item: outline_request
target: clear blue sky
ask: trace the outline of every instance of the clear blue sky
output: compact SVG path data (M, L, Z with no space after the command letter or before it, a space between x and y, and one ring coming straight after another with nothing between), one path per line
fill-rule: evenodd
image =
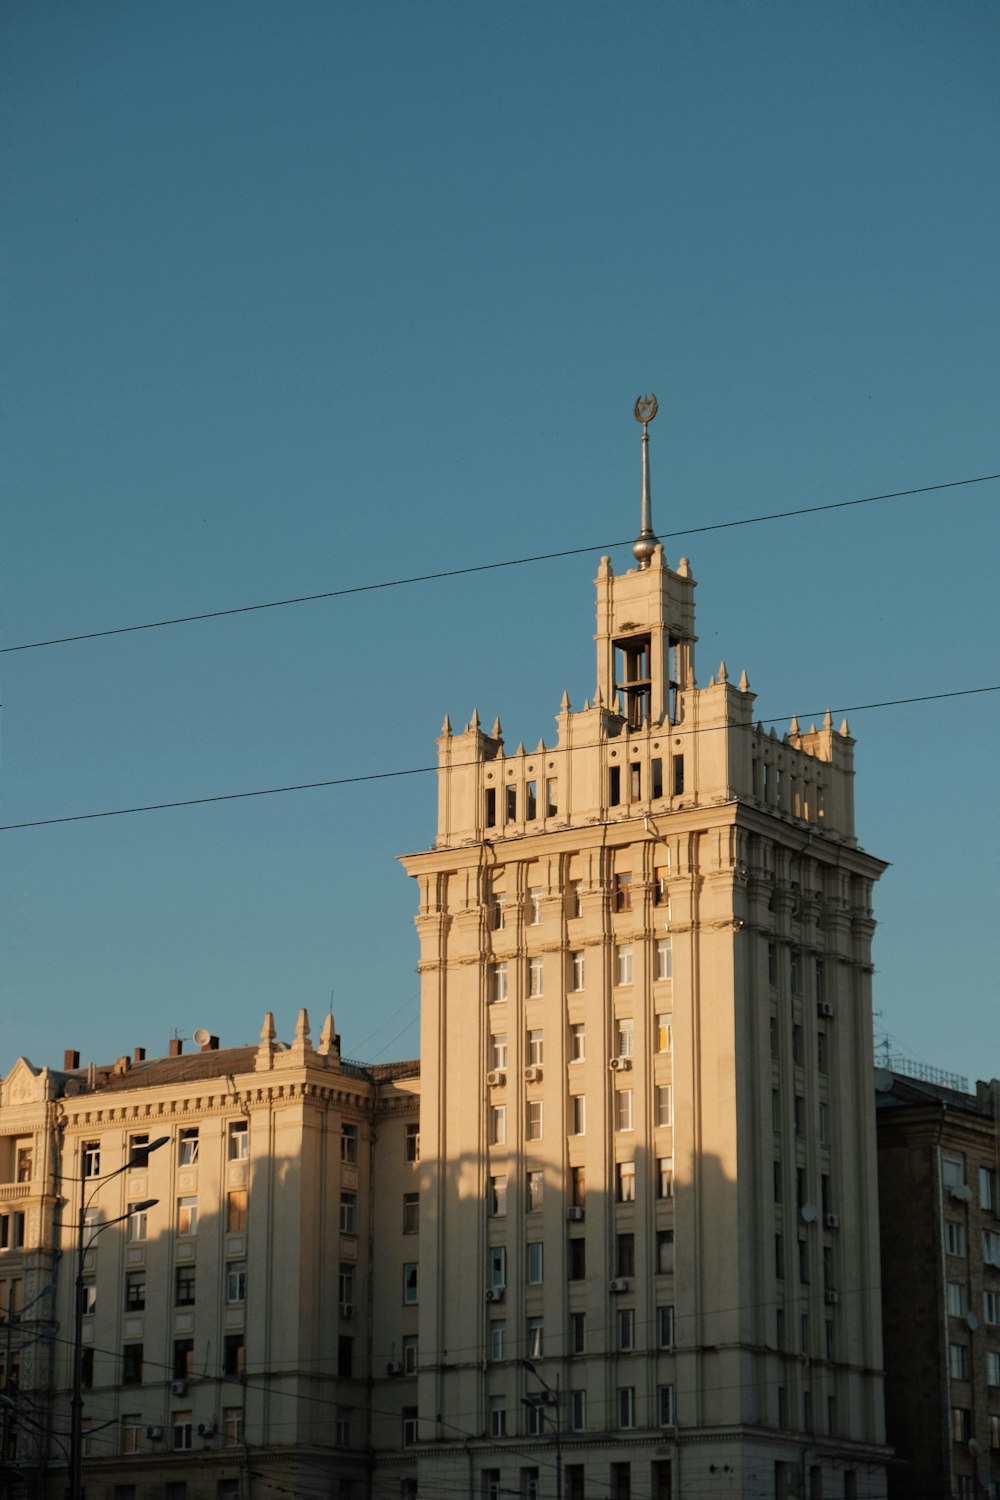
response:
M9 0L0 17L5 132L3 362L5 569L0 645L580 546L594 551L561 561L3 657L3 823L431 764L441 719L500 715L511 744L550 736L563 689L578 706L594 686L592 581L602 548L635 535L640 471L634 396L655 389L654 522L661 532L998 472L1000 8L991 0L812 3L256 3ZM433 841L436 788L425 776L2 834L2 1071L20 1054L57 1065L68 1045L99 1061L208 1026L229 1045L254 1039L269 1008L287 1038L302 1004L318 1025L331 997L347 1054L372 1060L417 1054L415 892L393 857ZM699 678L746 667L765 719L997 683L998 482L665 542L669 560L688 553L698 580ZM852 714L860 842L893 864L878 890L876 1024L916 1057L973 1077L1000 1073L997 736L1000 693Z

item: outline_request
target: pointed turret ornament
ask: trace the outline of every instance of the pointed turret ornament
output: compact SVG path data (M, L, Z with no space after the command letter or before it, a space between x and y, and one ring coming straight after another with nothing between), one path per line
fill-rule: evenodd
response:
M651 495L648 448L648 424L657 416L658 402L655 394L642 395L637 398L634 408L635 419L642 424L642 482L641 529L632 549L640 569L648 568L658 541L652 529L651 518Z

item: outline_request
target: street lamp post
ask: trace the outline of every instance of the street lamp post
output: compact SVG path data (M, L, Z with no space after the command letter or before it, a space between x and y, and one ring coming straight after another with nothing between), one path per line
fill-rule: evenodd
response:
M96 1239L107 1229L155 1206L159 1199L149 1199L129 1205L125 1213L98 1226L87 1240L86 1216L101 1187L133 1167L145 1165L150 1153L168 1143L169 1137L164 1136L134 1152L122 1166L98 1181L89 1195L84 1192L86 1179L81 1158L79 1211L77 1224L76 1267L74 1286L74 1323L68 1500L83 1500L82 1467L82 1440L83 1436L82 1405L83 1324L84 1308L83 1299L85 1256Z
M561 1431L561 1397L559 1379L557 1374L555 1388L550 1387L533 1363L525 1358L521 1362L525 1369L533 1374L543 1388L542 1397L542 1406L551 1405L555 1407L555 1418L550 1419L555 1440L556 1500L562 1500L563 1490ZM528 1405L537 1406L538 1402L523 1398ZM545 1416L543 1408L543 1422Z

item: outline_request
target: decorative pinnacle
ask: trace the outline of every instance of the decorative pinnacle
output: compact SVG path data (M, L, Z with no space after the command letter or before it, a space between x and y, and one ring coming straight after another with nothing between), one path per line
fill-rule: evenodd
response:
M639 396L635 402L634 413L636 420L642 424L642 494L641 529L632 549L641 570L648 568L658 541L651 526L651 497L648 449L648 424L655 418L658 408L657 398L654 393L648 396Z

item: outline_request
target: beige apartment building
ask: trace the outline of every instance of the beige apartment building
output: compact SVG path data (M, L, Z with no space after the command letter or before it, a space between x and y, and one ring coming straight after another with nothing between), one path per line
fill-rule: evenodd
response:
M52 1070L19 1060L0 1086L0 1293L7 1301L5 1365L18 1379L4 1412L5 1478L18 1495L64 1496L70 1471L75 1252L83 1194L81 1434L87 1500L409 1500L700 1500L881 1500L886 1490L871 1021L872 887L885 866L859 847L853 823L853 743L845 722L777 732L755 722L747 675L695 681L695 581L687 559L670 568L649 521L648 406L643 407L643 524L630 571L598 568L595 692L576 711L563 695L553 743L507 749L499 724L445 725L439 744L437 833L430 847L402 859L417 884L422 1062L369 1069L342 1058L331 1018L314 1044L304 1011L286 1044L267 1017L258 1046L222 1048L204 1032L199 1053Z
M277 1040L273 1018L266 1017L258 1046L223 1048L205 1032L201 1051L153 1060L125 1055L109 1068L84 1067L72 1052L59 1072L19 1060L0 1086L0 1295L4 1316L3 1486L10 1495L60 1497L72 1492L74 1305L81 1198L84 1215L80 1341L82 1479L88 1500L282 1500L292 1495L361 1500L372 1493L375 1451L394 1497L412 1473L407 1410L416 1405L419 1185L418 1064L365 1068L342 1059L331 1016L314 1047L305 1010L288 1044Z
M645 443L643 511L635 567L618 576L604 557L597 576L596 690L576 711L563 695L552 742L507 749L499 724L445 725L438 743L438 827L435 845L402 861L418 883L422 1026L422 1236L418 1453L421 1491L528 1500L666 1500L670 1497L883 1497L886 1492L871 1023L872 888L885 866L860 848L854 830L853 743L846 724L797 725L783 737L755 722L747 675L731 681L724 662L701 688L695 680L695 580L686 557L672 570L650 527Z

